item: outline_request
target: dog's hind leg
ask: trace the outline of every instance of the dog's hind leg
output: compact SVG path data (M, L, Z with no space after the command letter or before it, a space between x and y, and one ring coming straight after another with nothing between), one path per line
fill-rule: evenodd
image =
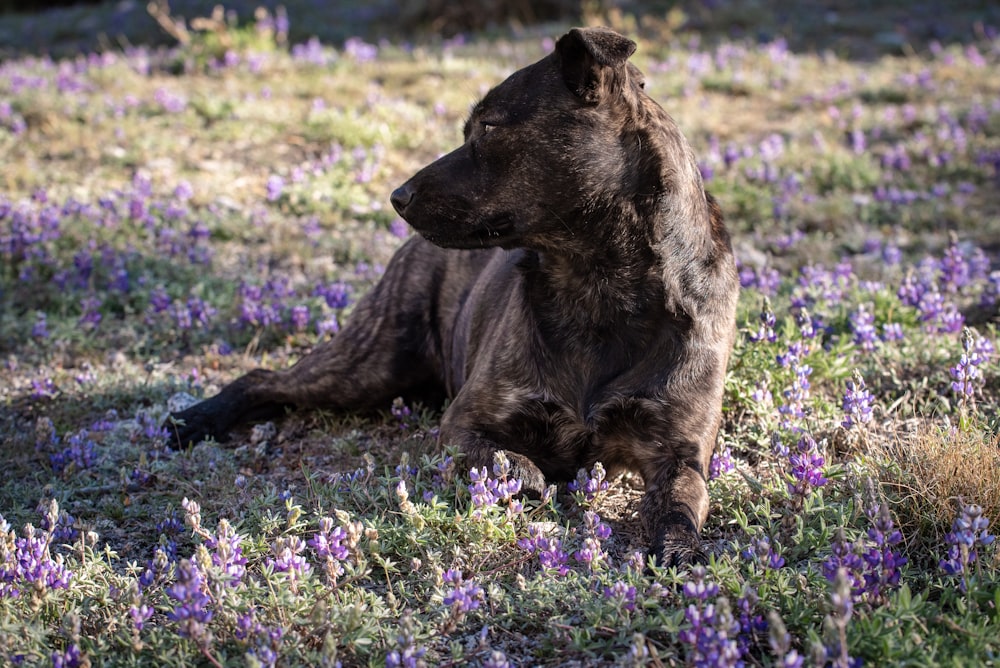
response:
M280 416L287 408L327 408L337 410L357 410L381 406L413 389L440 384L440 355L431 324L440 298L440 274L435 263L439 255L426 243L411 242L402 248L390 263L382 280L357 305L347 326L331 340L318 346L290 368L276 371L256 369L227 385L215 396L170 416L165 424L179 444L187 445L211 436L221 438L232 427L244 422Z

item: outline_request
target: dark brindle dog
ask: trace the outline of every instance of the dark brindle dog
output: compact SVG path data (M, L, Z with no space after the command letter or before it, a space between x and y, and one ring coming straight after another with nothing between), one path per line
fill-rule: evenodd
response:
M349 326L285 371L256 370L227 385L218 395L173 416L178 439L185 444L210 435L221 436L236 423L278 415L285 407L352 410L386 405L392 398L425 388L452 397L441 422L441 441L459 446L469 467L491 466L495 451L505 450L526 490L539 493L548 481L566 480L600 460L609 470L625 468L640 471L647 487L639 510L656 556L665 563L679 563L699 556L698 532L708 513L706 475L720 424L724 374L734 337L738 282L729 239L715 201L705 192L693 152L671 118L644 92L642 75L627 62L635 43L607 29L574 29L559 40L554 53L517 72L486 95L471 112L462 146L421 170L390 196L394 208L422 235L406 242L390 263L381 282L358 303Z

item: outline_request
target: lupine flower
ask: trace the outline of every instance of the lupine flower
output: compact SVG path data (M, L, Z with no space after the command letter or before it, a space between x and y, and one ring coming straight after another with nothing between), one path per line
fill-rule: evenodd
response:
M474 517L481 518L483 509L498 504L507 504L508 514L517 514L523 510L523 504L514 498L521 492L522 483L520 479L510 477L511 467L509 459L503 451L497 451L494 455L493 473L495 477L489 475L485 467L470 470L469 475L471 482L468 488L472 498Z
M863 303L849 317L854 344L863 350L869 352L874 350L878 341L874 324L874 314L870 312Z
M443 598L444 604L463 615L468 612L478 609L483 595L483 590L472 580L464 580L462 572L456 569L449 569L442 576L444 582L452 587Z
M401 397L398 397L392 401L391 409L391 413L396 419L401 430L407 430L414 421L411 408L407 406Z
M776 317L770 306L769 302L765 300L759 315L760 324L756 332L752 332L748 334L749 341L758 342L764 341L772 343L778 339L774 329L776 324Z
M247 559L243 555L241 545L242 538L225 518L219 520L217 532L206 540L206 546L212 551L211 556L212 564L217 567L224 573L225 579L223 584L230 587L237 587L242 583L246 570Z
M601 564L607 563L608 557L602 546L602 542L611 536L611 529L607 524L603 523L597 513L590 511L584 511L584 530L585 536L581 548L573 553L573 557L578 562L585 564L592 571L596 571Z
M714 452L710 461L709 472L709 480L713 480L727 473L734 471L736 469L731 449L727 444L720 449Z
M777 612L773 610L768 613L768 640L773 654L778 661L774 664L779 668L801 668L804 664L804 657L800 656L797 651L791 648L791 637Z
M882 327L882 332L881 337L882 341L898 341L904 338L903 330L900 323L885 323Z
M68 437L66 447L57 453L51 454L49 458L54 472L60 474L68 470L81 471L93 467L97 462L97 457L95 452L96 444L89 436L88 430L82 429Z
M177 566L176 581L165 589L166 596L173 600L172 609L167 615L170 620L177 622L178 632L182 637L190 638L203 647L211 642L211 634L206 626L213 616L209 608L210 600L207 592L203 574L193 561L184 558Z
M274 174L268 178L266 186L267 191L266 196L268 202L275 202L281 198L284 188L284 180L281 176Z
M605 598L615 601L620 609L630 612L635 611L637 591L635 586L627 584L621 581L616 581L610 586L603 587L603 594Z
M831 596L831 611L830 618L838 635L832 648L828 648L827 653L835 668L849 668L854 665L854 661L849 657L846 636L846 628L853 613L853 604L849 576L846 570L842 568L836 572L833 580L834 586Z
M6 522L0 515L0 597L18 598L20 594L21 589L27 585L43 589L67 589L73 573L65 566L61 555L51 556L52 531L40 531L30 524L23 526L24 537L16 538ZM50 525L54 524L58 511L58 507L54 499L50 505L49 517Z
M773 547L770 538L766 536L762 536L752 542L750 546L743 551L742 555L744 558L752 560L760 564L763 568L773 570L780 569L785 565L785 561L778 550Z
M396 637L396 648L388 653L385 660L386 668L419 668L425 665L423 658L427 649L416 644L414 629L414 625L411 613L407 611L402 616L399 623L399 632Z
M859 372L855 370L853 379L846 382L846 391L843 398L842 407L845 415L841 425L846 429L850 429L856 425L870 422L872 417L872 395L866 388L863 378Z
M173 560L176 556L176 543L171 548L167 546L160 545L155 548L153 558L147 562L146 567L138 579L138 585L142 588L147 588L158 582L162 582L168 576L171 566Z
M798 309L795 315L796 324L799 328L799 332L802 339L808 340L816 337L821 327L821 321L817 318L813 317L806 308L803 307Z
M895 528L887 507L883 504L874 506L868 513L872 520L872 526L865 537L853 542L848 541L841 529L832 545L832 554L824 561L823 572L828 581L834 582L839 572L843 572L849 585L852 604L864 603L876 607L884 604L889 592L898 587L901 575L900 567L908 561L893 549L902 541L901 532Z
M83 665L83 659L80 647L74 642L70 642L64 652L56 651L51 654L50 658L54 668L78 668Z
M344 53L359 63L369 62L374 60L378 54L378 47L365 41L358 37L351 37L344 42Z
M691 601L685 610L685 618L687 625L678 635L678 639L687 646L686 660L689 665L707 668L711 666L742 666L742 658L737 640L740 629L739 624L733 615L727 599L720 597L713 604L706 601L718 595L718 586L707 580L705 567L697 566L691 569L690 579L685 583L683 590L685 596Z
M563 545L561 540L543 535L541 527L536 524L528 524L528 536L517 541L517 545L526 551L538 554L540 563L544 568L554 569L559 575L564 576L569 572L568 561L568 556L563 549Z
M783 394L786 402L779 407L779 412L783 415L782 426L786 428L794 428L793 419L805 418L806 412L806 403L809 398L810 383L808 379L813 369L802 361L810 353L809 346L796 340L790 344L786 352L777 354L776 359L781 366L790 368L794 374L792 384Z
M984 516L982 507L974 503L962 506L960 513L953 522L951 530L944 538L948 546L947 558L940 561L939 566L947 576L960 576L960 590L966 593L968 586L967 578L971 565L979 563L980 551L995 543L995 536L988 531L990 520Z
M795 499L803 500L810 495L813 490L826 484L827 480L823 475L824 457L820 454L819 449L814 439L806 433L798 441L795 451L790 453L789 458L791 469L787 488L790 495Z
M606 473L602 463L596 461L589 475L584 468L579 470L575 480L569 482L567 486L579 505L585 505L595 500L600 493L607 490L609 485L606 479Z
M983 381L982 373L979 367L988 361L993 351L993 345L991 341L977 335L971 329L965 328L962 335L963 352L958 363L949 370L954 380L951 385L953 392L963 401L974 396Z
M272 554L266 561L267 566L277 573L285 573L293 589L297 587L297 582L311 572L311 567L302 554L306 544L302 539L296 536L279 536L271 546Z
M47 323L46 314L43 312L37 312L35 322L32 327L31 334L32 338L39 339L44 339L48 338L49 334L47 327Z

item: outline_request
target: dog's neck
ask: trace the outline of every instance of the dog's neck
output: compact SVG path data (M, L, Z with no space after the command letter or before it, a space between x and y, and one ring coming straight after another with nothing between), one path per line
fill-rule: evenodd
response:
M665 298L659 261L645 234L626 226L603 224L598 227L610 233L568 243L561 247L527 252L521 264L529 303L539 322L572 323L571 328L561 328L574 334L601 336L649 318L650 312L663 310Z

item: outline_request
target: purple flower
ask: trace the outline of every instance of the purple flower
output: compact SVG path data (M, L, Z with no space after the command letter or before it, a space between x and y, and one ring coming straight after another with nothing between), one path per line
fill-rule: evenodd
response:
M31 334L32 338L39 339L44 339L48 338L49 334L47 327L46 313L42 312L37 312L35 322L32 327Z
M56 651L52 653L50 657L54 668L79 668L83 663L80 647L74 642L70 642L63 652Z
M706 571L701 565L691 569L691 578L683 587L684 596L692 600L685 610L686 627L679 632L678 639L687 647L686 658L688 665L700 667L742 666L742 653L737 639L740 631L740 625L732 613L728 600L722 596L710 604L707 600L718 595L718 586L706 580Z
M774 330L776 323L776 317L770 306L768 300L765 300L759 315L759 320L760 324L756 332L752 332L748 334L749 340L753 342L765 341L771 343L777 341L777 335Z
M863 303L849 317L851 330L853 334L853 342L863 350L869 352L874 350L878 341L874 324L874 314L869 311Z
M93 329L97 327L102 320L102 316L99 310L103 302L98 296L89 296L81 299L81 315L78 322L79 326L86 329Z
M443 596L443 603L452 609L453 614L461 616L468 612L478 609L483 595L483 590L473 580L465 581L460 570L450 569L442 575L445 583L449 584L453 587Z
M405 612L398 623L399 632L396 636L396 648L388 653L385 660L386 668L416 668L425 665L422 659L426 653L426 648L417 645L414 632L414 625L411 613Z
M953 380L951 386L953 391L959 398L963 402L974 396L978 388L983 382L983 376L979 367L988 362L993 350L993 345L991 341L977 335L970 328L965 328L962 335L963 352L957 364L949 370Z
M140 632L144 627L145 622L151 618L155 610L145 603L142 596L141 590L137 586L134 587L133 602L129 609L129 616L136 632Z
M266 562L273 571L287 574L289 581L294 589L296 582L311 573L311 567L302 554L306 544L302 539L296 536L279 536L271 546L273 556L269 557Z
M184 559L177 566L176 581L165 589L166 596L173 601L172 608L167 617L172 621L177 622L178 633L183 637L190 638L202 646L207 645L212 636L206 626L213 616L209 606L210 602L204 576L196 564L192 560Z
M944 537L948 547L947 558L940 561L939 566L947 576L960 576L960 589L963 593L967 591L969 583L967 579L971 565L979 563L980 551L995 543L995 536L988 531L990 520L984 516L982 507L975 504L962 505L960 513L954 520L950 532Z
M540 541L539 548L539 561L543 567L556 570L561 575L566 575L569 571L567 566L568 558L566 553L563 549L562 541L557 539L549 540L544 546Z
M887 506L881 503L867 512L873 524L865 536L853 542L848 541L841 529L832 545L832 552L823 565L823 573L830 583L834 582L841 572L849 586L852 605L862 603L875 607L885 604L889 591L898 588L901 575L900 568L908 561L894 549L902 540L902 533L895 528Z
M604 597L615 601L619 608L630 612L635 611L637 590L634 585L629 585L621 581L616 581L613 585L603 587L603 593Z
M575 480L569 482L567 486L579 505L585 505L590 503L602 492L608 490L609 484L606 479L606 473L602 463L596 461L589 475L585 469L579 469Z
M813 490L826 484L827 480L823 475L825 460L821 454L815 441L810 435L806 434L799 439L795 451L790 452L789 459L791 469L787 486L788 492L794 499L803 500L810 495Z
M785 428L794 428L793 419L805 417L806 413L806 404L809 399L810 384L808 379L812 372L812 368L802 362L804 357L809 354L809 347L803 343L797 341L791 343L785 353L779 353L775 358L781 366L790 368L794 374L791 386L782 393L786 402L779 407L779 411L784 417L781 424Z
M730 446L726 445L720 450L714 452L710 462L709 473L709 479L712 480L717 478L724 474L735 470L735 464Z
M268 178L266 186L267 191L266 196L267 201L274 202L281 198L284 188L284 180L281 176L274 174Z
M859 372L855 371L853 380L846 381L846 391L843 399L842 408L845 414L842 426L846 429L850 429L856 425L870 422L872 417L872 395L866 388L863 378Z
M344 53L359 63L370 62L374 60L378 54L378 47L365 41L358 37L351 37L344 42Z
M296 331L304 331L308 326L310 318L309 308L304 305L297 305L291 308L290 315L291 324Z
M224 573L224 579L223 584L230 587L237 587L242 583L246 570L247 558L243 556L241 547L242 537L238 535L228 521L223 518L219 522L216 534L206 539L206 545L211 551L212 563Z
M770 538L763 536L752 543L748 548L743 551L742 556L758 563L766 569L774 570L782 568L785 564L785 560L780 554L772 545Z

